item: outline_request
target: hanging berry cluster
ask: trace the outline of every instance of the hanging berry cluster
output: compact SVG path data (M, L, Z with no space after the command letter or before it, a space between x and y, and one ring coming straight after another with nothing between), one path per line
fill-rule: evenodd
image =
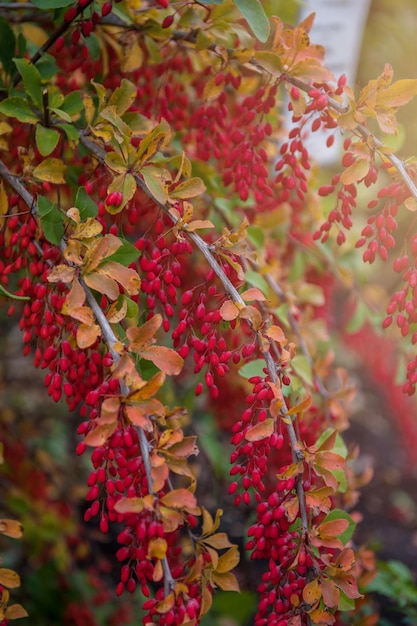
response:
M165 0L140 8L126 1L113 17L111 1L96 8L87 0L65 9L42 49L31 58L17 58L15 76L0 53L11 91L1 102L0 212L4 222L0 238L0 280L5 297L16 299L8 314L19 313L25 356L33 351L35 366L46 370L45 385L55 403L65 398L70 410L79 410L77 455L92 451L85 521L96 520L104 535L117 529L118 594L139 592L144 598L144 624L195 626L210 609L214 590L236 591L240 588L232 570L240 560L237 549L220 529L221 510L213 515L203 505L190 459L199 453L197 437L185 431L195 417L177 405L190 396L191 411L224 404L230 414L232 450L229 492L237 509L254 506L246 547L252 559L264 562L255 626L298 626L336 623L341 610L354 610L362 561L351 545L355 519L346 511L356 484L347 451L339 434L349 389L339 371L340 388L331 392L332 359L320 310L326 290L311 278L328 266L326 256L312 238L326 242L338 227L337 244L343 244L354 224L359 182L369 187L379 182L378 158L399 165L367 128L367 116L374 117L384 132L395 127L395 110L417 92L415 80L399 93L389 69L355 101L343 76L337 81L323 65L322 50L309 41L312 16L294 29L267 17L259 4L258 18L249 24L258 40L243 29L237 6L226 17L220 7L195 3L173 10ZM379 190L357 246L367 245L363 261L386 260L394 248L399 206L413 210L417 198L409 170L401 166L394 181ZM341 173L315 194L312 161L305 142L306 133L340 128L352 134L346 141ZM385 326L394 320L405 337L416 320L415 236L411 234L394 266L405 284L389 304ZM336 203L321 226L317 226L318 198L336 193ZM277 108L289 97L293 126L286 130ZM408 367L406 391L413 394L417 381L417 360ZM55 55L53 77L38 61L47 50ZM235 406L228 403L229 390L238 398Z

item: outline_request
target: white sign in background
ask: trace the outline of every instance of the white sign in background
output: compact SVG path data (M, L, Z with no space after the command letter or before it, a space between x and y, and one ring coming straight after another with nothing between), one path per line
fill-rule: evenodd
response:
M336 78L345 73L350 86L354 85L364 29L366 24L370 4L370 0L307 0L303 5L299 15L299 22L314 12L315 18L310 34L310 41L324 46L326 50L325 59L325 65L332 71ZM328 134L320 131L311 135L305 145L317 162L323 165L330 165L338 160L340 156L342 137L336 134L335 143L328 149L325 144Z

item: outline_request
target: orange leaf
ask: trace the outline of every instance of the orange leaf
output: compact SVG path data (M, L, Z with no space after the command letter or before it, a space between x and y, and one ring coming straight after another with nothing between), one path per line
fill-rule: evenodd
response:
M239 313L239 317L242 319L246 319L251 324L252 328L256 331L261 327L263 320L260 312L255 306L249 305L242 308Z
M348 527L349 523L347 519L339 518L341 519L337 519L325 522L319 525L318 529L320 537L324 538L331 537L337 537L343 533Z
M351 599L355 599L363 596L358 590L356 578L352 575L350 576L334 578L334 584L341 589L346 596Z
M322 579L320 583L323 599L325 606L330 608L337 607L339 603L340 597L340 591L335 585L333 581L328 579Z
M283 331L279 326L273 325L272 325L265 331L265 335L271 339L281 344L286 344L288 340L287 339Z
M221 573L215 570L212 574L212 581L220 588L225 591L233 591L240 592L239 584L237 580L235 575L230 572L225 572Z
M300 413L310 407L310 406L312 402L312 396L310 395L295 406L288 410L287 415L299 414Z
M140 350L139 353L141 357L152 362L162 371L169 375L176 375L180 373L184 364L183 358L173 349L163 346L150 346Z
M245 434L245 439L252 442L261 440L267 437L270 437L274 431L275 427L275 422L273 418L269 418L264 421L257 424L253 427L247 430Z
M180 442L176 443L169 447L169 451L171 455L180 458L187 458L192 455L196 455L200 452L196 444L197 436L190 436L185 438Z
M23 525L19 522L15 520L11 519L0 519L0 533L11 538L18 538L22 537L23 531Z
M86 299L86 295L84 290L79 281L75 278L72 283L71 289L66 298L64 303L62 307L62 313L66 315L71 315L71 310L76 309L83 306Z
M114 261L109 261L102 265L101 265L98 271L105 274L118 282L129 295L135 295L139 293L141 282L140 278L136 271L130 268L125 267L119 263Z
M93 313L91 309L87 306L79 306L81 307L76 307L68 309L68 313L64 313L76 320L88 326L94 325L95 318ZM62 309L63 314L64 312L64 308L66 303L64 302Z
M195 496L189 490L180 488L181 489L175 489L169 492L161 498L161 502L165 507L182 509L185 510L195 510L197 507L197 501Z
M101 336L101 330L99 326L95 324L89 325L83 323L78 327L76 335L77 343L80 348L83 349L87 348L93 345L97 339L97 338Z
M355 183L363 179L367 174L370 168L370 164L368 159L358 159L342 173L340 179L343 184L347 185Z
M239 315L239 309L233 301L227 299L222 305L220 309L220 315L222 319L226 321L230 321L236 319Z
M304 469L303 461L299 461L299 462L292 464L286 469L278 474L277 473L277 478L280 480L287 480L290 478L294 477L299 474L303 473Z
M120 294L120 290L118 285L116 281L112 278L99 270L84 275L84 280L87 285L92 289L108 297L111 301L116 300Z
M266 299L265 295L264 295L260 289L253 287L246 290L242 293L241 292L241 297L246 301L265 301Z
M104 445L109 437L113 434L117 427L117 421L109 423L103 423L98 426L88 433L85 437L84 441L86 445L94 447L98 447Z
M162 317L160 314L156 314L139 327L131 327L127 329L126 334L130 342L129 349L134 352L140 352L143 348L147 348L151 344L155 343L155 335L162 323Z
M135 407L131 406L125 406L124 411L127 418L135 425L141 428L147 432L152 432L153 428L152 423L148 416L144 414L139 410Z
M129 513L140 513L146 508L144 498L136 497L123 497L115 504L114 508L117 512L122 514Z

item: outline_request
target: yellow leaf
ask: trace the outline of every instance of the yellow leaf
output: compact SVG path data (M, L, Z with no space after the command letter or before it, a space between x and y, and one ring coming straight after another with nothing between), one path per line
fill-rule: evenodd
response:
M321 626L325 625L326 626L332 626L335 621L335 617L331 614L324 610L320 609L316 609L308 613L308 614L313 624L317 624Z
M206 186L200 178L195 177L184 181L181 183L170 193L170 197L176 199L186 199L194 197L200 195L205 192Z
M9 205L8 201L8 197L6 193L4 187L4 183L2 179L0 182L0 216L4 216L7 215ZM1 226L2 226L3 229L3 223Z
M214 228L214 225L211 221L207 220L193 220L192 222L184 224L181 229L187 232L193 232L197 230L208 228Z
M102 232L103 228L102 224L93 218L88 218L83 222L78 222L78 224L71 235L71 239L76 239L80 240L87 239L94 237L98 235ZM69 210L66 214L69 215Z
M408 211L413 212L417 211L417 201L414 197L410 197L405 200L404 204Z
M47 278L48 282L57 282L72 283L75 273L75 268L68 265L60 264L51 268L48 274Z
M65 184L65 176L66 166L64 162L60 159L49 157L40 163L33 171L33 175L39 180L55 184Z
M94 118L96 111L92 97L87 93L86 92L82 92L82 94L83 106L87 124L91 124Z
M273 418L269 418L264 421L257 424L253 427L249 429L245 434L245 439L250 442L259 441L263 439L271 436L275 428L275 423Z
M417 79L403 79L395 82L381 91L377 92L376 101L376 106L384 108L397 108L406 104L417 95Z
M209 536L204 539L204 543L209 545L214 548L218 550L223 550L221 549L229 548L233 546L225 532L221 532Z
M183 358L174 350L170 348L162 346L150 346L140 350L139 353L141 357L152 362L162 371L169 375L176 375L180 373L184 364Z
M11 538L18 538L22 537L23 531L23 525L19 522L15 520L11 519L0 519L0 533Z
M219 557L218 563L215 569L217 573L224 573L228 572L236 567L239 562L240 558L238 547L234 545Z
M127 37L125 40L124 50L120 62L120 67L122 72L125 73L133 72L141 67L143 63L144 55L138 37L133 32L129 35L127 32Z
M0 568L0 584L8 588L15 588L20 586L20 578L18 574L14 571L10 569L4 568Z
M76 338L78 346L82 349L88 348L94 344L97 338L101 336L101 331L100 327L96 324L88 325L83 323L77 328Z
M222 319L226 321L230 321L236 319L239 315L239 309L233 301L227 299L222 305L220 309L220 315Z
M225 572L221 573L215 570L212 575L212 581L220 588L225 591L231 591L240 592L239 584L237 580L235 575L230 572Z
M163 120L149 133L142 139L135 156L136 164L138 170L157 153L165 148L168 144L172 136L172 132L169 125L165 119L161 119Z
M5 611L5 615L7 619L17 619L27 617L28 615L27 611L19 604L14 604L7 607Z
M98 447L104 445L110 436L113 434L117 427L117 420L109 423L103 423L98 426L88 433L85 437L84 441L86 445L94 447Z
M90 245L85 256L84 263L84 273L87 274L94 270L102 263L105 258L110 256L118 250L122 244L121 240L117 237L109 233L104 236L93 241Z
M168 546L166 540L158 537L150 540L148 545L148 549L147 558L152 558L163 559L166 555Z
M370 166L368 159L358 159L343 172L340 179L343 184L347 185L355 183L359 181L364 178L367 174L369 170Z
M307 604L312 605L316 604L320 600L322 593L319 584L318 579L314 579L310 582L303 588L303 599Z
M117 324L126 317L127 311L127 302L125 298L121 297L117 301L113 302L113 303L107 312L106 317L109 323L113 324Z

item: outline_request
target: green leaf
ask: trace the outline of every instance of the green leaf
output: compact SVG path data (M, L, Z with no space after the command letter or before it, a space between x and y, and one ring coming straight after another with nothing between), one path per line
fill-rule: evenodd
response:
M267 295L269 290L268 284L263 276L260 274L251 270L245 271L245 279L247 283L261 290L264 295Z
M141 171L146 186L151 193L154 198L161 204L165 205L167 201L168 197L167 187L160 175L154 172L154 168L150 169L153 166L144 166Z
M98 213L98 206L86 191L84 187L79 187L76 195L74 203L75 207L79 209L80 213L81 220L83 221L90 217L96 217Z
M67 113L59 108L54 107L50 106L50 111L54 113L59 118L64 120L65 122L72 123L72 119L71 118Z
M257 250L262 250L265 240L265 231L262 227L254 225L250 225L247 230L248 240L254 245Z
M13 72L14 68L12 60L15 53L16 43L16 39L13 31L10 26L8 22L2 18L0 18L0 39L1 43L0 48L0 60L3 66L4 70L7 74L11 74Z
M43 110L42 87L40 74L38 70L29 60L20 58L13 58L14 62L20 75L21 75L25 90L26 93L32 101L39 109Z
M72 141L78 143L80 136L79 138L79 133L76 127L71 124L67 123L62 123L61 125L60 123L60 128L64 131L67 137L70 142Z
M16 118L23 123L30 123L34 124L38 122L38 117L34 114L26 100L20 97L14 96L3 100L0 104L0 112L7 116Z
M36 124L35 139L37 148L42 156L47 156L53 152L57 145L60 137L60 133L56 130L52 128L47 128L40 124Z
M46 81L49 80L53 77L58 73L58 67L53 56L47 53L43 53L42 57L37 61L36 66L40 74L42 80Z
M37 7L41 9L49 9L65 7L73 3L73 0L32 0L33 4Z
M126 267L137 260L140 254L139 250L136 247L126 240L121 239L122 244L114 254L106 258L106 262L109 261L115 261Z
M127 309L126 318L131 319L137 320L139 312L138 304L125 295L121 296L123 297L127 304Z
M237 7L248 23L255 36L263 43L267 42L270 32L270 26L268 18L260 1L258 0L234 0Z
M137 87L130 81L123 79L120 85L112 94L109 100L109 105L115 105L117 114L121 116L129 109L136 97Z
M263 370L265 367L265 359L256 359L242 366L238 371L239 375L243 377L248 379L254 376L264 376Z
M46 239L51 243L55 245L59 245L62 239L64 232L64 216L58 208L56 204L51 202L45 197L38 195L37 200L37 206L40 217L41 223Z
M71 117L75 116L81 113L84 107L80 91L73 91L66 96L63 103L58 108L65 113Z
M342 510L338 509L334 509L325 517L322 523L342 519L346 520L348 522L348 526L338 537L345 546L349 542L353 535L356 525L352 518L349 514Z
M337 433L334 446L331 451L341 456L346 459L348 452L346 445L343 439L339 433ZM334 429L329 428L320 435L315 445L319 448L323 442L327 440L332 433L333 435Z
M90 34L90 36L86 39L86 43L88 48L89 53L89 57L94 61L96 61L100 59L101 51L101 49L99 41L97 37L94 32Z
M347 597L342 590L338 590L340 591L340 599L337 607L339 611L351 611L355 609L355 600Z
M313 383L313 377L312 368L310 363L306 356L302 355L296 355L291 361L292 368L297 375L304 381L311 386Z

